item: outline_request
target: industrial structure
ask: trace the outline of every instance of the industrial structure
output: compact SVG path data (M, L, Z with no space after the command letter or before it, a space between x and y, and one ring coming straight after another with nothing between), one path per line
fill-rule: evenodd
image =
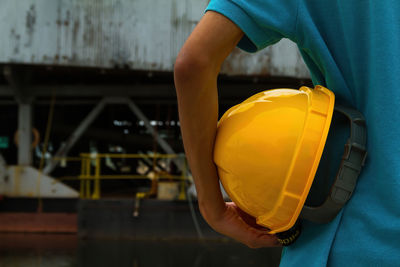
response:
M0 135L0 203L16 199L50 201L57 199L93 199L100 201L109 198L125 198L131 205L133 216L140 216L139 199L153 197L161 199L185 199L191 173L186 165L181 142L173 79L173 66L177 53L202 15L208 0L70 0L25 0L21 1L5 0L0 5L0 35L0 69L0 121L2 125ZM258 91L282 87L297 88L301 85L310 83L308 72L295 45L290 40L283 40L277 44L254 54L247 54L237 49L224 63L219 83L220 113ZM93 202L85 202L78 212L94 206ZM144 207L151 207L157 204L146 203Z

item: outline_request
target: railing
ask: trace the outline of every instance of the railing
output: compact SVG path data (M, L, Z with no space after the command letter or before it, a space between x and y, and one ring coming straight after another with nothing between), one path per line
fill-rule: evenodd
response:
M62 177L57 180L80 180L80 198L91 199L101 199L101 181L106 180L143 179L148 179L152 181L152 185L149 191L145 192L138 192L136 195L136 199L144 198L155 193L157 185L160 179L180 182L180 186L178 199L182 200L186 200L186 184L188 180L186 159L184 155L172 154L155 154L151 155L145 154L115 154L81 153L80 157L66 158L63 160L72 161L81 161L81 171L79 177ZM180 169L180 175L172 175L166 172L154 171L154 164L153 167L152 175L128 174L103 174L102 163L106 158L111 159L141 159L147 161L151 160L155 162L160 159L169 159L181 162Z

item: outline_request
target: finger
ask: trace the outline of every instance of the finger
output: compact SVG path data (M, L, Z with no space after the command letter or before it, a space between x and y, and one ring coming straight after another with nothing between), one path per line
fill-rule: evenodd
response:
M281 246L281 245L277 239L273 236L269 235L262 235L248 240L245 244L251 248L273 247L277 247Z
M249 227L247 231L249 234L247 238L248 238L244 243L250 247L253 248L268 247L272 247L281 246L281 245L276 236L277 235L269 234L265 231L264 231L250 227Z

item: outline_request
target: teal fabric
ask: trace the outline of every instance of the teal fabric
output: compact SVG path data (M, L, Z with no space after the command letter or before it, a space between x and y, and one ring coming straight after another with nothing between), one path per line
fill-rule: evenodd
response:
M337 102L353 105L365 115L368 129L368 156L367 161L352 198L335 220L329 224L321 225L305 222L303 234L295 244L287 248L281 262L282 266L400 266L400 108L400 0L359 0L355 1L343 0L212 0L207 9L219 12L234 22L245 32L245 37L239 42L239 47L250 52L254 52L287 37L296 43L311 73L314 84L324 85L335 92Z

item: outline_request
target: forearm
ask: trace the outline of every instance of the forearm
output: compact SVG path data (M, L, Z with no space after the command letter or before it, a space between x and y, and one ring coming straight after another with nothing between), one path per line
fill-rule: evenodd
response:
M207 12L187 40L181 50L175 63L174 75L178 101L178 105L182 136L186 153L194 179L197 191L200 209L206 220L211 224L221 215L226 207L221 194L217 172L213 160L213 149L218 117L218 102L217 79L222 63L239 41L243 33L238 27L221 15L213 12Z
M200 210L207 221L215 220L214 216L221 213L225 206L220 190L218 178L215 166L212 159L214 142L218 117L218 99L216 82L218 73L215 69L198 66L192 66L192 70L197 70L189 74L185 71L175 71L175 83L177 91L179 114L181 129L185 150L195 183L198 197Z
M234 23L222 15L209 10L203 17L183 46L175 62L174 75L177 94L181 130L186 153L194 179L197 191L200 209L207 222L217 231L254 248L277 245L276 238L265 231L252 226L256 224L254 217L251 223L244 220L243 212L233 204L224 202L220 189L218 175L213 160L213 150L218 118L218 106L217 77L222 63L231 52L244 34Z

